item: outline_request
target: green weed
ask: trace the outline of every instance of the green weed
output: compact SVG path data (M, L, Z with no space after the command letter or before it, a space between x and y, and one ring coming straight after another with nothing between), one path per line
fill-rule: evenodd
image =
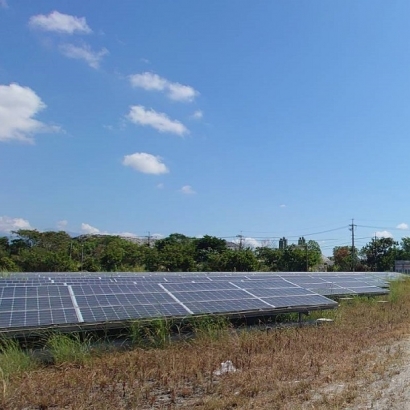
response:
M23 372L32 369L36 367L36 363L34 359L26 352L22 350L16 341L9 339L4 339L0 341L0 346L1 351L0 356L0 379L8 380L11 375L17 373Z
M55 333L48 339L46 347L49 348L56 364L67 363L67 362L79 364L83 364L86 360L90 358L91 353L90 350L91 341L88 337L82 340L79 334L66 335Z

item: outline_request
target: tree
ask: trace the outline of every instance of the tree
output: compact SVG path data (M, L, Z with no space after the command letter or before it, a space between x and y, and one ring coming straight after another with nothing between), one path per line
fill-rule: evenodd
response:
M364 263L373 271L388 271L394 269L394 263L398 249L397 248L398 243L391 238L373 238L370 243L366 245L361 249L360 253L363 258Z
M155 246L159 251L167 245L172 244L172 245L179 244L185 246L192 246L193 242L193 238L188 237L182 234L176 233L172 233L174 234L170 234L167 238L160 239L155 242Z
M297 245L290 245L283 250L279 250L278 271L293 272L307 271L308 256L306 253L306 248L303 248Z
M122 246L120 238L117 238L120 240L115 240L111 241L105 246L101 256L101 263L103 271L113 271L118 270L122 263L123 259L125 255L125 251Z
M410 237L403 237L401 240L400 245L400 249L397 249L396 259L401 260L410 260Z
M222 239L213 236L205 235L203 238L194 239L195 255L195 260L197 264L197 271L210 271L214 270L214 264L216 260L216 256L221 254L227 250L226 241Z
M322 254L320 246L317 242L313 240L309 240L307 243L308 263L308 267L311 269L320 264L321 264L322 260Z
M244 249L240 250L227 250L222 253L220 260L220 271L227 271L248 272L257 270L258 266L258 261L255 255L251 249Z
M353 249L349 246L337 246L333 248L334 271L346 272L351 271L352 267L352 256L351 249ZM357 251L356 250L355 255L357 255Z
M280 258L281 250L273 248L267 247L258 247L255 251L256 256L260 265L260 271L278 271L278 262Z

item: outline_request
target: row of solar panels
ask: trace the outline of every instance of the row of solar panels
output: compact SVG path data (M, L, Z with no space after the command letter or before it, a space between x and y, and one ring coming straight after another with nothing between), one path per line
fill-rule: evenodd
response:
M121 321L133 319L160 317L182 317L201 314L259 314L287 311L297 311L334 308L338 304L325 296L360 294L386 294L386 274L308 274L236 273L140 274L108 274L100 273L83 275L76 273L31 274L23 273L0 279L0 329L27 328L34 328L42 326Z

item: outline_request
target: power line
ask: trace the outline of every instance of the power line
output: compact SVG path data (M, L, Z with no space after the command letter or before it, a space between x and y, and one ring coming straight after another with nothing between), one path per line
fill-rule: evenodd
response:
M360 225L356 225L359 227L375 229L393 230L398 230L405 231L410 229L406 229L394 227L386 227L374 226Z

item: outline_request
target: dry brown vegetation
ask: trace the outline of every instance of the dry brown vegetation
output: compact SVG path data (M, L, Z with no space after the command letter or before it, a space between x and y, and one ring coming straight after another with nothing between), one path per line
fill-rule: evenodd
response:
M376 299L359 299L341 305L337 310L323 314L336 320L331 325L287 328L268 331L227 329L211 336L203 335L194 339L175 342L159 348L135 348L129 351L94 352L82 361L64 362L15 373L4 379L0 395L0 409L172 409L178 408L212 410L231 409L343 409L353 405L360 395L377 382L385 380L395 363L401 359L402 351L394 345L409 334L410 281L395 283L388 303L378 303ZM218 376L213 373L226 360L232 361L237 371Z

